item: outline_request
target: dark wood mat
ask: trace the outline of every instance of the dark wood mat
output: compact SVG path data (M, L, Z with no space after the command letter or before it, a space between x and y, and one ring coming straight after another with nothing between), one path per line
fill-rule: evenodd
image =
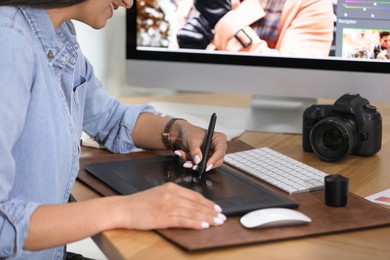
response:
M287 194L259 181L263 184L279 192L300 204L298 210L306 214L312 219L312 223L308 225L289 227L280 227L264 229L247 229L241 226L239 222L239 217L229 217L223 226L202 230L197 230L177 229L157 230L158 233L170 241L187 251L195 251L234 246L274 241L343 232L376 227L390 225L390 210L373 203L352 193L349 194L348 203L346 207L337 208L326 206L324 202L324 196L323 191L319 191L292 195ZM113 154L105 154L90 158L81 158L78 179L80 180L104 196L116 195L116 192L94 177L84 171L84 167L92 163L123 160L142 158L172 154L171 152L138 152L125 155ZM228 152L251 149L251 147L240 141L234 141L229 144Z

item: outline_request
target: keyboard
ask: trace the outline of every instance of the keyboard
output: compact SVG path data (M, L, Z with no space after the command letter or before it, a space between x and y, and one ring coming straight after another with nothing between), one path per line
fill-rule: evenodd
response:
M250 150L237 152L225 155L225 163L226 163L262 180L290 194L300 193L324 189L324 178L327 174L312 167L266 147L261 148L255 148Z

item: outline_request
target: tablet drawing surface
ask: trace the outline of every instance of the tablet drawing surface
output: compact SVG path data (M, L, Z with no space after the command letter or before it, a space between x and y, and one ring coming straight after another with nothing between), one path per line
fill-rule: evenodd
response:
M289 208L297 208L299 204L280 194L241 174L234 169L226 165L223 165L206 173L202 177L202 181L197 178L197 172L191 169L187 169L182 166L183 162L176 156L159 156L161 157L146 158L90 164L85 167L86 171L96 177L122 195L132 194L141 191L169 182L173 182L185 187L199 192L222 207L224 215L239 215L260 208L280 207Z

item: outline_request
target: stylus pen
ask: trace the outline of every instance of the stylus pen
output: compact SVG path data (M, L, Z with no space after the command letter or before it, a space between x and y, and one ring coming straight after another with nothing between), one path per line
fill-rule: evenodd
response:
M202 152L202 160L200 163L198 168L199 178L201 178L201 177L204 172L206 168L206 164L208 159L211 146L212 142L212 138L214 133L214 130L217 118L216 113L213 113L211 117L210 122L208 127L203 145Z

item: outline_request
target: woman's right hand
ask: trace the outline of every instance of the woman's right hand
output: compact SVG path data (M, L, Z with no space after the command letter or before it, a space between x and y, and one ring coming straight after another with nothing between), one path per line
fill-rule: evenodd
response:
M204 229L213 226L217 226L221 225L225 222L226 218L221 212L221 208L213 202L207 199L199 193L189 189L185 188L173 183L169 183L127 196L123 196L119 205L117 214L120 216L118 228L122 228L142 230L163 229L176 227L177 228Z

